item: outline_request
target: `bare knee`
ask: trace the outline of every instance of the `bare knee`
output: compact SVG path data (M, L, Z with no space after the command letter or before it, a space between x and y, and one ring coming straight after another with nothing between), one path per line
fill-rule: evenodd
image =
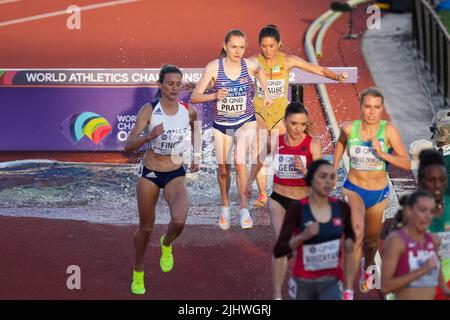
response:
M136 233L146 238L148 238L151 234L153 230L153 225L151 225L141 224L138 229Z
M246 171L246 165L235 163L235 165L236 175L241 176L241 175L245 175Z
M172 227L174 231L178 234L179 234L184 230L185 224L184 222L180 222L175 221L171 222Z
M225 166L219 166L217 170L217 175L218 173L219 178L228 178L229 176L229 169Z
M364 247L367 249L377 249L378 245L378 237L369 236L364 239Z

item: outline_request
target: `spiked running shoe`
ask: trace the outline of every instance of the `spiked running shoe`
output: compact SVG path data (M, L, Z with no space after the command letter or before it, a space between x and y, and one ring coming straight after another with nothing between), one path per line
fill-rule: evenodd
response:
M260 193L257 199L254 204L254 207L257 208L262 208L266 206L267 200L267 195L264 193Z
M145 294L146 291L144 283L144 272L142 271L137 271L133 270L133 278L131 286L131 292L136 295L141 295Z
M162 235L160 239L161 247L161 252L162 252L160 260L160 266L162 271L165 272L169 272L173 269L174 261L173 255L172 252L172 243L170 246L166 246L163 244L165 236L166 235Z
M219 226L222 230L226 230L230 229L230 214L229 207L223 207L222 206L221 211L219 218Z
M246 208L242 208L240 212L240 219L241 229L249 229L253 228L253 221L250 214L248 209Z

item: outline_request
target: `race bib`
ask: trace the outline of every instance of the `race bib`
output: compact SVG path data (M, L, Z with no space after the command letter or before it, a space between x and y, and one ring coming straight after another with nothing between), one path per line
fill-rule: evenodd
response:
M296 156L290 155L279 154L274 157L274 170L277 177L281 179L300 179L305 177L300 171L295 168L294 164ZM304 167L306 167L307 158L303 155L298 156L302 162Z
M446 231L448 232L439 232L438 235L440 236L441 240L441 245L438 252L440 258L442 259L446 259L450 258L450 231Z
M339 261L340 239L334 240L318 244L303 245L303 257L304 269L307 271L313 271L331 269L337 268Z
M275 80L267 80L267 84L268 90L272 99L274 99L281 98L285 96L285 80L283 79L279 79ZM262 87L261 87L258 82L258 95L260 98L264 97L264 92Z
M436 267L416 280L410 283L408 287L414 288L433 287L438 286L439 267ZM411 251L409 251L408 258L409 268L411 272L421 267L425 264L428 259L434 255L434 251L424 250L418 250L417 255L416 255Z
M179 154L183 153L186 148L186 143L185 138L188 132L188 128L183 128L181 129L164 131L162 134L153 140L151 140L152 149L158 154L162 155Z
M223 116L229 118L234 118L239 117L245 114L246 110L247 100L247 95L232 97L227 97L217 102L217 110L219 116Z
M375 151L372 147L366 146L350 146L350 157L352 164L352 168L357 170L370 171L379 171L384 170L384 161L378 157ZM383 149L383 142L380 142L381 146L381 149Z

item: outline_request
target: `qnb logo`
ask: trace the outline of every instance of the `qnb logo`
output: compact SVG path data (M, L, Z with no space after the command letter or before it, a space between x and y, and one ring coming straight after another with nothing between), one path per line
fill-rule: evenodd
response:
M112 131L112 127L107 120L100 115L92 112L83 112L74 114L64 120L61 125L60 129L65 136L74 144L76 144L85 136L86 136L97 145Z

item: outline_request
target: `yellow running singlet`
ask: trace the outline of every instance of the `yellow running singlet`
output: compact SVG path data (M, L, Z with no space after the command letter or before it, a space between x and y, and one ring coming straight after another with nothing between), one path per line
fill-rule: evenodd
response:
M265 58L260 53L257 58L264 70L267 83L267 86L274 103L270 108L264 108L263 101L264 94L262 88L256 80L256 85L257 91L254 100L255 112L263 118L269 130L273 129L284 117L285 112L287 105L289 102L287 98L288 94L289 82L288 84L289 77L288 70L286 70L285 61L285 53L279 53L277 59L276 64L270 68Z

